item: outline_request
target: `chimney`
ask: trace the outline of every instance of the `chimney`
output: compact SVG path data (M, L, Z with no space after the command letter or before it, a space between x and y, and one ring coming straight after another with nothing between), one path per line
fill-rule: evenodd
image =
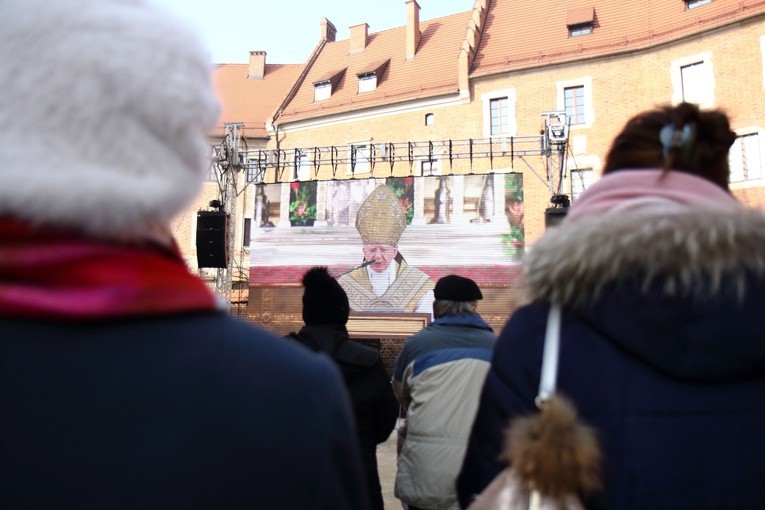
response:
M416 0L406 0L407 12L406 39L406 60L413 60L414 58L420 41L421 35L419 24L419 15L420 7Z
M264 51L250 51L248 73L247 79L253 79L262 80L265 74L266 52Z
M349 51L351 55L363 52L367 44L368 38L368 24L365 23L356 25L350 27L350 49Z
M334 42L336 39L336 33L337 31L334 25L325 17L320 21L321 29L320 40L325 40L328 42Z

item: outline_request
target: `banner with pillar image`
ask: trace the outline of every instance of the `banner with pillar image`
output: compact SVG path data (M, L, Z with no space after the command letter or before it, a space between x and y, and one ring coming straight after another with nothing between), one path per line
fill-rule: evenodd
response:
M474 279L484 288L507 286L519 273L518 262L524 251L523 206L523 176L519 173L462 175L328 181L304 181L256 186L250 265L251 286L274 286L298 282L306 269L315 265L327 266L347 291L353 310L390 310L431 313L432 309L432 290L435 280L447 274L460 274Z

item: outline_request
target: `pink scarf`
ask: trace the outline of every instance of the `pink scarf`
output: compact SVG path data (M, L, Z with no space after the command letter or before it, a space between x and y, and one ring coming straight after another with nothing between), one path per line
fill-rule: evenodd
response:
M743 206L730 194L715 184L703 178L684 172L647 169L642 170L622 170L607 174L583 192L570 209L564 221L568 223L584 217L626 211L649 210L654 213L670 214L684 210L689 206L705 207L731 213L743 210Z
M177 249L161 247L155 244L125 246L89 240L70 234L50 229L36 228L14 220L0 219L0 317L24 319L45 319L73 321L162 315L195 311L213 311L216 307L215 298L202 280L189 273Z

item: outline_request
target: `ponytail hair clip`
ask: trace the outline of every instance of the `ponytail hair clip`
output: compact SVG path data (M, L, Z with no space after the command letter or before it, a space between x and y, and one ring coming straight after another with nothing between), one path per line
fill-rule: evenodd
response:
M675 149L683 149L687 151L695 141L695 125L687 123L681 127L678 127L673 124L668 124L663 127L658 135L663 148L663 154L665 158L669 157L670 150Z

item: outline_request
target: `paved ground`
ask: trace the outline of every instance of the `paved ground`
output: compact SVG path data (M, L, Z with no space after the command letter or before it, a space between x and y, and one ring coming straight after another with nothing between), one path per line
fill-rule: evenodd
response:
M402 510L403 507L400 501L394 495L394 483L396 471L396 443L397 431L395 428L388 441L379 445L377 449L378 468L382 489L383 499L384 497L385 510Z

